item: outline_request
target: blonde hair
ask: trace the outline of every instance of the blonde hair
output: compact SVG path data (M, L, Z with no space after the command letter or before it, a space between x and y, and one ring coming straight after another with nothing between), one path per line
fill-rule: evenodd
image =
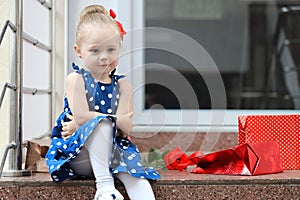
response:
M81 36L80 34L83 29L84 31L84 27L89 24L98 25L109 25L116 29L116 30L120 36L120 30L115 20L110 16L108 12L103 6L99 5L89 5L82 10L80 14L79 22L77 26L76 35L76 42L78 45L80 44Z

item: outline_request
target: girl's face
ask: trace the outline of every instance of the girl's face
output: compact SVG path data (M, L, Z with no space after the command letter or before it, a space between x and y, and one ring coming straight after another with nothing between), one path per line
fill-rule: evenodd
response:
M115 69L118 63L118 59L120 48L120 37L119 33L115 29L108 25L86 25L84 30L81 31L81 36L80 45L74 44L74 50L78 57L82 58L85 68L90 71L93 77L98 80L105 80L109 77L109 73L114 69Z

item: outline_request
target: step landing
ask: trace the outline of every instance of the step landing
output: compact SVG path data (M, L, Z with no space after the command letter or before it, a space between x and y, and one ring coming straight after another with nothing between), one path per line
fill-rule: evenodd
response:
M300 199L300 170L287 170L282 173L266 175L252 176L208 175L210 174L192 174L187 171L182 171L160 170L161 180L151 182L157 200L180 200L233 199L296 199ZM95 191L95 185L93 180L71 180L60 183L54 183L50 178L48 173L32 173L32 176L22 177L2 177L0 180L0 199L23 200L47 199L74 200L89 200L93 199ZM115 181L118 188L127 198L124 187L119 181Z

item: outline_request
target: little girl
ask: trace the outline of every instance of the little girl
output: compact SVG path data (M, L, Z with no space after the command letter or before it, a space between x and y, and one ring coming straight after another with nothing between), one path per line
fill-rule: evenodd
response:
M75 72L69 74L66 83L66 93L64 111L58 118L52 132L52 142L46 156L46 160L52 179L57 182L78 176L95 177L96 189L95 200L125 199L114 186L113 174L123 182L130 199L155 199L151 186L147 179L157 180L161 176L152 168L143 169L139 153L135 145L128 140L125 133L129 133L132 128L132 88L130 83L121 76L113 74L118 63L119 51L124 32L120 23L114 20L115 15L111 10L110 15L101 5L92 5L86 7L81 13L77 29L74 50L77 56L83 61L82 68L73 65Z

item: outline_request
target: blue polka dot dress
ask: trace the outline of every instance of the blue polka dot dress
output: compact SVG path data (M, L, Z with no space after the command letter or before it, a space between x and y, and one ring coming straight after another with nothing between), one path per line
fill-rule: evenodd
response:
M74 159L80 152L86 140L96 127L100 121L107 118L112 121L114 142L113 152L110 161L110 170L113 175L120 172L126 172L135 177L156 180L160 178L160 176L156 170L150 167L148 168L144 168L141 163L141 159L138 148L127 138L116 137L116 122L115 118L107 116L98 116L90 120L81 126L66 140L64 140L61 134L62 130L62 122L68 121L67 114L72 114L72 113L69 107L67 98L65 96L64 103L64 112L61 113L56 121L52 131L52 142L46 155L46 162L53 181L58 182L68 179L76 178L76 172L70 167L69 162ZM118 80L125 76L111 75L112 81L110 84L105 84L97 81L91 76L90 72L83 69L79 69L77 65L73 65L74 71L82 75L85 83L86 95L90 111L96 111L107 114L115 114L118 103L119 95L119 87Z

